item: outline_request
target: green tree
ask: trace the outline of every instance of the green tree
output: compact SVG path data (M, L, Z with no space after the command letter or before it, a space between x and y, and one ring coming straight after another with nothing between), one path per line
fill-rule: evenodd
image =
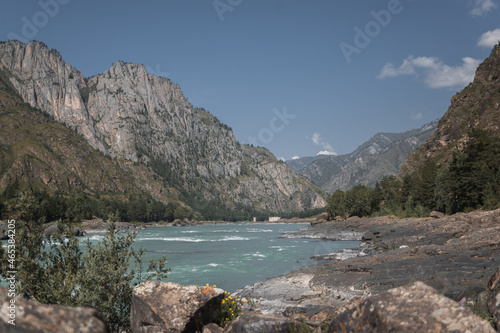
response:
M450 192L450 211L454 212L473 209L483 206L487 206L491 208L497 205L499 201L498 192L500 188L500 138L494 137L484 130L475 128L469 131L469 140L461 153L455 153L452 161L449 167L448 184Z
M346 192L346 209L347 213L351 216L358 216L362 217L371 215L372 211L371 209L372 205L373 197L373 190L371 187L364 185L357 185L352 189Z
M344 218L346 217L346 200L345 193L341 190L336 190L327 200L327 206L326 211L329 215L330 219L334 219L336 216L340 216Z

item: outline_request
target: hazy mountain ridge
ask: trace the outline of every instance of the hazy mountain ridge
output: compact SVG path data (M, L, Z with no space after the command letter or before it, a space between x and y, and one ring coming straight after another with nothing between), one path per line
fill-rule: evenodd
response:
M401 133L378 133L360 146L350 154L334 156L320 156L303 158L286 162L296 171L306 177L329 193L333 193L336 189L347 190L359 184L372 186L383 177L387 175L397 175L401 167L408 156L431 136L439 121L435 120L419 128Z
M122 164L134 164L151 167L164 188L157 188L151 194L158 200L165 201L167 197L174 195L168 190L169 186L199 201L217 200L231 207L237 204L251 206L258 210L293 211L325 206L323 191L295 173L266 150L241 146L236 140L231 129L203 109L195 108L187 101L178 85L165 78L149 74L143 65L118 62L104 73L85 79L80 72L64 62L58 52L47 48L44 43L32 42L26 45L19 42L0 43L0 69L4 70L10 81L25 102L48 113L56 120L79 132L91 146Z

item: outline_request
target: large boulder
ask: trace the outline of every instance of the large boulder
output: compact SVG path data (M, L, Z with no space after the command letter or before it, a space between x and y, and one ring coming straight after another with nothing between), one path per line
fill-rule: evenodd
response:
M36 303L22 298L11 298L7 289L0 288L0 332L7 333L26 333L24 332L51 333L57 332L66 333L94 333L107 332L107 330L104 319L95 309L89 308L77 308L62 306L45 305ZM12 319L14 321L9 323Z
M224 330L225 333L267 333L271 332L276 333L280 333L299 332L302 324L289 318L283 316L271 314L264 314L256 312L252 312L240 316L232 321Z
M215 322L216 319L220 312L222 299L224 298L224 291L218 288L206 287L191 285L186 286L174 283L167 283L148 281L140 284L135 287L132 294L131 317L131 328L134 333L186 332L201 332L204 325Z
M416 282L410 285L392 289L380 294L367 298L356 307L340 315L332 321L328 332L409 332L491 332L495 332L491 325L474 314L467 308L440 294L434 289L421 282Z
M494 324L495 324L498 330L500 330L500 266L489 282L487 287L489 294L487 302L489 311L492 316Z

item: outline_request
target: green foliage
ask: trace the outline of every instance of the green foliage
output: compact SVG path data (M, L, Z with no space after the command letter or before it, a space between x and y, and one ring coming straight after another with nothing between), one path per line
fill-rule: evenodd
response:
M113 224L102 241L95 246L87 238L85 251L80 251L80 243L74 236L73 230L66 224L59 223L59 232L49 240L43 240L43 220L36 217L37 198L30 191L23 191L15 202L11 201L10 212L16 219L16 254L15 263L17 272L16 279L18 293L22 296L40 303L92 307L104 315L111 332L130 331L130 311L133 283L149 279L166 279L169 269L165 269L166 257L156 262L150 262L147 272L154 272L143 276L144 266L141 258L145 250L135 251L131 247L136 234L121 236L115 234ZM10 270L7 252L0 247L0 275L6 279Z
M435 210L451 214L462 211L469 211L475 209L495 209L499 207L500 201L500 138L490 135L487 131L475 128L469 131L469 140L462 151L454 154L453 159L449 165L439 166L431 161L426 162L420 170L405 177L402 181L393 176L385 177L372 189L365 186L358 186L346 192L337 191L328 198L328 205L326 210L331 219L338 215L345 217L355 215L361 216L376 215L396 215L400 217L421 217L428 216L431 210Z
M130 222L134 221L141 222L173 221L175 217L182 219L190 216L189 212L185 209L180 211L178 205L171 203L166 205L145 195L130 195L128 202L124 202L102 197L98 194L93 196L80 192L75 192L69 195L64 195L60 193L55 193L51 195L44 191L23 187L16 181L7 185L0 198L7 206L10 201L17 201L16 197L22 192L30 192L36 204L33 213L35 219L45 218L45 222L55 221L61 219L72 222L79 222L84 219L91 219L95 217L114 222L121 221ZM0 216L8 218L6 207L0 211ZM178 213L174 217L174 210Z
M331 218L335 218L336 216L340 216L344 218L346 218L347 211L346 206L346 197L344 192L340 190L336 190L327 200L327 208L326 210L329 215Z

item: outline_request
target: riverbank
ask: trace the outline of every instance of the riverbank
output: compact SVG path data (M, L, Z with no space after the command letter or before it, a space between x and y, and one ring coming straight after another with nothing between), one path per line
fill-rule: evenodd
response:
M316 265L298 268L286 275L265 280L239 290L237 294L254 300L262 312L282 314L284 309L291 307L305 310L322 306L335 310L369 296L381 293L393 288L420 281L434 288L440 293L458 302L463 297L479 300L490 278L500 265L500 210L456 214L439 218L412 218L400 219L396 217L355 218L344 221L326 222L307 227L297 233L291 233L283 236L340 240L358 240L363 241L358 249L346 250L317 257L326 261Z
M292 218L294 219L282 219L276 222L264 221L259 222L247 221L234 222L220 221L208 221L186 220L176 220L172 222L153 222L149 223L127 222L114 222L115 226L116 232L135 232L150 227L178 227L195 226L217 224L242 223L254 225L279 224L286 224L295 223L300 224L307 223L311 223L312 219ZM86 234L104 233L108 230L111 223L100 219L94 219L92 220L84 220L81 224L81 228Z

